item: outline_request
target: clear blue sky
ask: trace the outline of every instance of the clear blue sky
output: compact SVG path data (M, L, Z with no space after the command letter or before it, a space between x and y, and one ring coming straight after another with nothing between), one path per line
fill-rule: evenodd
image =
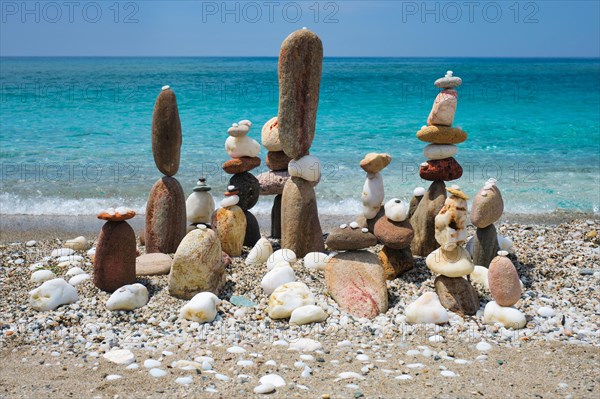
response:
M326 56L468 57L600 57L600 2L595 0L585 1L470 1L293 1L120 1L14 1L0 0L1 11L0 30L0 56L277 56L281 41L292 31L305 26L319 34L323 41Z

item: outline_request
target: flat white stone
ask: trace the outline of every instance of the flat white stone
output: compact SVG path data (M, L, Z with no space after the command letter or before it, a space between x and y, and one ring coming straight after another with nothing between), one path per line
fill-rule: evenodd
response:
M139 365L137 363L133 363L129 365L125 368L127 369L130 370L135 370L139 368Z
M110 297L106 303L107 309L112 311L121 310L131 310L140 308L146 305L149 299L148 289L144 285L137 283L130 285L125 285L114 292Z
M311 352L323 349L321 342L312 339L306 338L299 338L289 343L288 350L306 352Z
M57 278L43 282L41 286L29 292L29 303L32 308L39 311L53 310L62 305L74 303L78 300L78 294L76 289L61 278Z
M262 384L270 384L277 388L285 386L286 384L285 380L280 376L276 374L268 374L260 378L259 382Z
M230 380L231 379L227 376L223 374L217 373L216 375L215 373L215 378L222 381L226 382Z
M66 276L74 276L87 273L80 267L72 267L67 271Z
M165 370L158 368L153 368L149 370L149 373L152 377L159 378L166 376L168 374Z
M304 258L304 265L307 269L324 270L328 262L331 258L331 256L327 254L320 252L309 252Z
M314 182L319 180L321 176L321 164L318 158L311 155L307 155L299 159L295 159L291 160L288 164L288 173L293 177L299 177L305 180L310 182Z
M288 263L288 264L292 264L296 263L297 259L296 254L290 249L281 249L274 252L268 257L267 262L267 270L271 270L277 262L284 261Z
M69 256L74 254L75 252L73 249L69 248L59 248L61 249L56 249L52 251L50 256L54 258L58 257Z
M491 345L483 340L476 345L476 348L477 350L485 352L490 350L491 349Z
M483 319L484 323L489 324L500 323L506 328L520 329L526 325L526 316L520 311L513 307L503 307L497 304L494 300L486 304L484 311Z
M258 386L257 386L253 389L254 393L259 394L267 394L275 391L276 388L273 384L269 383L265 383Z
M293 310L290 317L290 324L301 325L307 324L315 322L320 322L325 320L328 316L325 312L320 306L312 305L305 305L307 306L302 306Z
M246 349L243 348L239 346L235 346L228 348L227 351L229 353L237 354L241 354L246 352Z
M356 357L357 360L364 363L369 362L370 359L368 355L364 354L358 354Z
M444 324L448 322L449 316L445 308L442 306L436 293L431 292L427 292L405 308L406 322L416 324L426 324L430 323L437 324Z
M252 249L249 253L245 261L245 265L259 265L265 263L268 259L273 253L273 249L271 244L265 237L261 237L256 243Z
M105 353L102 357L113 363L123 365L129 365L135 362L135 356L130 350L126 349L118 349Z
M182 318L199 323L212 322L217 314L217 307L221 302L217 296L209 292L202 292L197 294L186 304L180 309L179 317Z
M87 280L91 279L91 275L86 273L82 273L84 274L79 274L74 276L69 279L69 284L73 286L76 286L86 281Z
M412 376L407 374L401 374L403 375L396 376L395 379L398 380L408 380L412 379Z
M556 313L552 308L543 306L545 307L540 307L537 312L539 316L546 318L550 318L555 316Z
M296 281L296 277L293 269L286 264L280 267L276 267L266 273L261 282L261 286L263 289L266 295L271 295L276 289L284 284Z
M443 377L456 377L457 375L453 372L449 370L444 370L440 372Z
M42 283L49 280L56 278L56 276L51 270L41 269L43 270L38 270L31 274L30 281L36 283Z
M254 362L251 360L241 360L237 362L237 365L241 367L250 367L254 365Z
M152 359L148 359L144 361L143 366L148 369L157 368L161 366L161 362L157 360Z
M193 383L193 378L190 376L186 376L184 377L180 377L175 379L175 382L180 385L189 385Z
M425 157L431 160L439 160L448 158L452 157L457 154L458 149L456 145L450 144L429 144L423 149L423 153Z
M238 204L240 199L238 195L232 195L230 196L224 197L224 199L220 202L220 206L223 208L225 208L233 206Z
M34 240L29 240L31 241L27 241L26 244L27 247L32 247L36 245L38 243Z
M89 246L87 239L83 236L78 236L78 237L66 241L64 245L65 248L69 248L78 251L88 250Z
M111 374L112 375L107 375L105 379L108 381L112 381L117 380L122 378L122 376L121 375Z
M294 310L302 306L311 305L315 305L315 298L314 296L306 284L299 282L290 282L276 288L269 298L268 307L268 313L270 318L274 319L289 318Z
M338 378L341 379L355 379L362 380L366 378L362 375L358 373L354 372L343 372L339 374L338 373Z

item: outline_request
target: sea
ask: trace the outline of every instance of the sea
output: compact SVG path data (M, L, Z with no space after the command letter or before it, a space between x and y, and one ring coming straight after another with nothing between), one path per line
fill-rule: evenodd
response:
M464 174L456 183L468 194L474 195L489 178L495 178L503 196L507 214L549 214L555 212L580 212L600 216L600 59L354 58L328 58L324 59L316 133L310 153L323 161L322 179L316 188L319 212L326 215L350 215L360 213L362 187L366 176L358 164L368 152L387 152L393 157L392 163L382 172L387 198L411 199L414 188L430 185L418 176L419 165L426 160L422 152L425 145L414 134L425 124L437 91L433 82L450 70L463 80L454 124L469 133L467 141L458 145L457 161L463 166ZM4 57L0 59L0 215L92 215L105 208L124 205L143 213L150 188L161 175L154 163L151 148L151 125L154 102L163 85L170 85L177 97L183 135L180 168L176 176L188 195L199 177L206 177L216 201L222 199L229 177L220 167L228 158L224 146L229 125L246 118L254 123L248 135L260 142L261 127L278 112L277 58L60 58L22 58ZM253 211L258 214L269 214L273 197L263 197ZM260 153L264 163L252 173L266 172L264 147Z

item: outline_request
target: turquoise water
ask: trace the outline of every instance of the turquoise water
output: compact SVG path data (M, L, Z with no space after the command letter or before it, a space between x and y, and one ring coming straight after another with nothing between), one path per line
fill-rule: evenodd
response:
M316 134L311 152L324 162L323 179L316 189L322 214L351 214L359 211L364 172L357 165L366 152L390 152L394 162L383 172L387 198L410 198L413 188L429 184L418 177L418 165L425 160L421 150L426 145L415 138L416 131L425 123L437 90L432 83L449 69L463 79L455 123L470 134L456 156L466 172L457 183L471 195L490 177L497 178L509 212L544 213L560 210L600 213L600 60L499 59L325 59ZM228 158L223 146L229 124L247 118L255 123L249 134L260 142L260 130L265 121L277 114L277 58L2 58L0 72L2 95L0 103L1 214L94 214L98 209L123 203L143 211L149 189L160 174L154 165L151 150L151 124L153 105L162 85L169 84L177 95L183 133L182 162L177 178L189 193L199 175L206 175L218 200L229 179L219 165ZM270 203L261 200L256 211L266 212ZM266 169L263 163L256 173Z

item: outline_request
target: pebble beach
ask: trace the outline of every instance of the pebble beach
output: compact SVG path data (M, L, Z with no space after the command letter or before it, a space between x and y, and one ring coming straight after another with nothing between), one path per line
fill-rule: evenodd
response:
M462 317L451 312L448 325L412 325L405 322L404 308L424 292L433 290L433 277L421 258L416 258L414 269L388 283L389 310L374 319L356 318L340 310L328 294L321 271L305 268L301 259L293 265L297 280L307 284L328 316L324 322L294 327L284 320L271 320L266 313L268 299L259 284L266 266L248 266L242 262L249 249L227 266L227 280L215 320L205 325L178 318L178 310L187 302L168 295L166 275L137 278L151 294L147 306L127 312L106 310L104 304L110 295L96 288L89 279L78 284L79 302L48 312L35 312L27 305L28 292L38 285L28 280L36 267L51 270L57 277L64 277L73 264L60 264L50 253L63 245L60 239L2 243L0 249L2 264L0 279L0 327L2 334L0 396L26 398L34 396L43 389L55 397L124 398L167 397L250 397L263 395L254 391L268 375L278 375L286 385L276 387L270 397L317 397L322 398L375 397L469 397L509 395L515 397L592 397L598 394L597 370L600 342L600 298L597 291L600 278L600 221L588 219L552 225L500 224L499 233L513 238L515 255L511 255L525 289L518 306L527 316L527 327L516 330L482 324L479 317ZM82 271L93 274L91 259L85 251L78 251ZM488 289L474 282L483 307L491 298ZM116 364L107 358L123 350ZM138 240L138 251L144 251Z

